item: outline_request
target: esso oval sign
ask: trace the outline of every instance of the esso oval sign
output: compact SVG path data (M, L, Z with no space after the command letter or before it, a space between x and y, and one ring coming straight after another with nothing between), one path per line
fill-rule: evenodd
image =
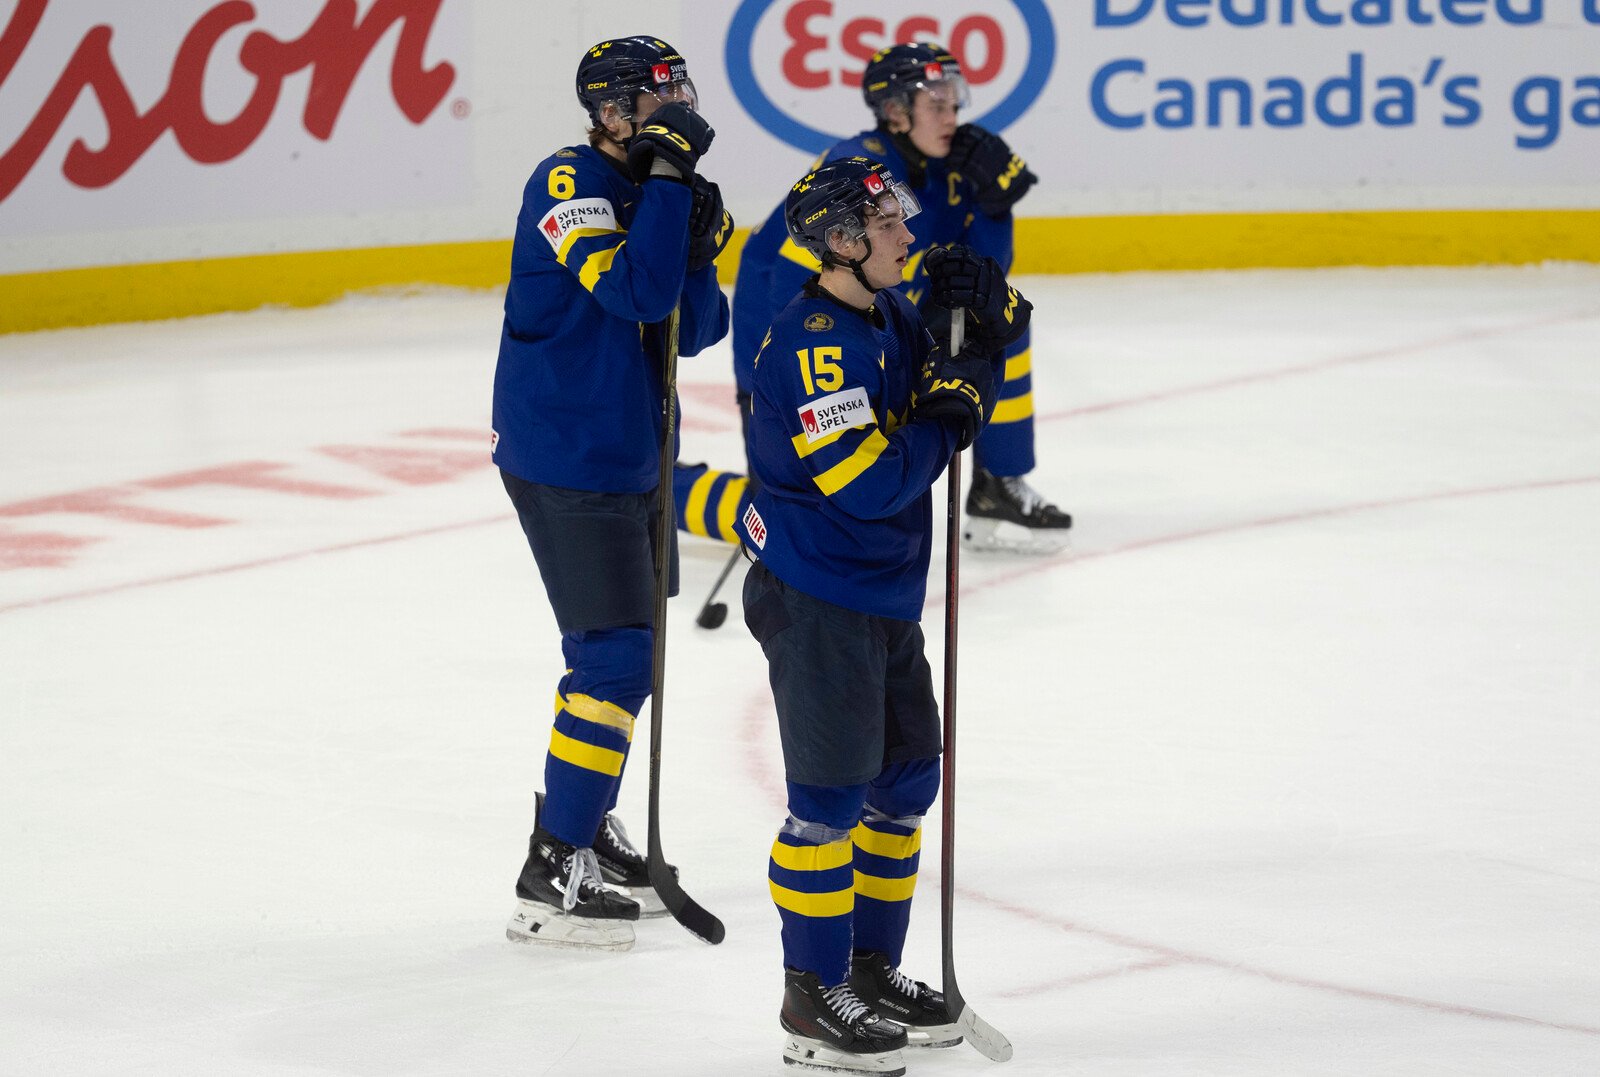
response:
M873 123L861 97L862 73L870 57L880 48L908 41L935 41L948 47L959 59L973 96L970 114L962 118L999 132L1020 117L1042 93L1054 64L1056 32L1044 0L1011 0L1007 3L978 4L975 0L923 0L926 10L914 5L885 5L867 0L742 0L730 24L725 51L726 70L738 101L761 126L786 143L814 155Z

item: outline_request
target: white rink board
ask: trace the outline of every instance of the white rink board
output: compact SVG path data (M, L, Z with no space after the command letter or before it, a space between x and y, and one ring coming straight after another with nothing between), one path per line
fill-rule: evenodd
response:
M1600 207L1600 0L1018 0L877 4L862 0L705 0L692 5L621 0L601 6L516 0L362 0L355 11L383 31L365 52L351 43L349 12L333 0L284 0L247 6L215 0L167 0L157 20L142 6L103 0L13 0L6 25L21 51L0 89L0 273L276 252L503 239L510 234L521 186L533 164L556 147L583 139L571 78L582 49L610 35L657 32L685 52L719 139L705 163L741 224L756 223L823 142L866 125L855 85L864 55L900 34L945 37L967 55L974 96L971 118L998 126L1045 180L1022 207L1032 217L1229 211ZM1221 79L1238 83L1220 94L1215 125L1208 121L1210 86ZM1249 92L1248 126L1240 122L1240 89Z

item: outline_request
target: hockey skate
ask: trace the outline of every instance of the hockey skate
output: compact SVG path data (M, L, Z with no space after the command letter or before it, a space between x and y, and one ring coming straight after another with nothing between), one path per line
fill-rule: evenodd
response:
M963 523L963 541L966 548L975 551L1006 551L1022 553L1047 554L1058 552L1067 545L1067 532L1072 526L1072 517L1047 501L1021 477L1000 477L976 466L967 498Z
M604 818L594 840L593 847L603 878L611 886L620 888L638 904L641 918L654 918L665 916L668 910L650 883L646 858L632 845L619 819L609 812ZM677 877L677 869L670 866L673 876Z
M947 1007L943 995L919 981L913 980L891 965L887 956L879 952L856 952L852 957L850 984L856 995L880 1015L905 1027L909 1047L940 1048L961 1044L962 1036Z
M848 982L824 989L817 974L786 968L784 996L779 1021L787 1034L782 1058L787 1065L827 1072L901 1077L906 1071L900 1051L907 1043L907 1034L900 1025L881 1017L857 997Z
M516 885L518 904L505 932L509 941L617 951L632 949L635 939L632 923L640 917L639 904L606 886L594 850L563 843L536 823L528 855Z

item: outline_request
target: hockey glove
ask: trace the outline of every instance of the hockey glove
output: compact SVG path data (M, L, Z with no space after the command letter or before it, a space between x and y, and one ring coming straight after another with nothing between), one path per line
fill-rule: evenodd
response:
M946 356L947 345L936 345L923 366L921 383L913 405L912 421L947 420L956 424L958 440L957 452L970 446L994 412L996 401L994 390L995 371L992 359L986 349L969 343L957 357Z
M643 125L628 142L627 159L628 168L635 181L642 183L653 174L662 175L657 163L674 171L680 179L687 181L694 173L697 162L710 146L715 133L703 117L682 102L670 102L660 107L645 120Z
M725 209L718 185L697 174L692 179L693 203L689 220L689 247L687 269L692 273L712 263L730 241L734 225L733 218Z
M1000 137L974 124L964 124L957 129L946 162L948 168L961 174L973 186L975 199L981 211L987 216L998 219L1005 216L1037 180L1036 176Z
M1025 330L1031 317L1032 305L1015 289L1009 286L999 265L994 259L981 257L965 246L955 245L948 248L936 247L929 250L923 263L929 278L929 297L934 306L949 309L967 309L971 315L971 326L985 344L995 349L1002 349L1017 340Z

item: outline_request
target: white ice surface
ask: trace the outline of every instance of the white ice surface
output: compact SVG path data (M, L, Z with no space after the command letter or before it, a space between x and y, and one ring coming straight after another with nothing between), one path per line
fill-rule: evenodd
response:
M962 566L957 956L965 995L1017 1048L1003 1071L966 1048L908 1057L911 1075L1595 1075L1600 1058L1600 267L1273 272L1023 278L1036 306L1037 487L1077 515L1072 552L1047 560L965 557ZM762 657L733 609L715 633L692 623L724 550L686 542L683 597L672 604L664 730L664 844L692 894L727 921L727 943L708 948L668 921L645 922L633 953L598 956L511 945L502 934L532 815L560 656L534 566L485 451L499 296L449 293L167 323L0 337L0 787L0 1074L13 1075L779 1074L779 946L764 864L784 807ZM684 363L685 457L733 468L741 460L725 346ZM930 824L906 968L938 982L939 826ZM25 504L111 488L129 505L233 522L199 529ZM170 477L249 461L283 466L259 473L322 487L248 489ZM332 446L437 452L434 469L377 472ZM648 727L642 722L622 813L643 836ZM936 557L927 625L937 667L943 571Z

